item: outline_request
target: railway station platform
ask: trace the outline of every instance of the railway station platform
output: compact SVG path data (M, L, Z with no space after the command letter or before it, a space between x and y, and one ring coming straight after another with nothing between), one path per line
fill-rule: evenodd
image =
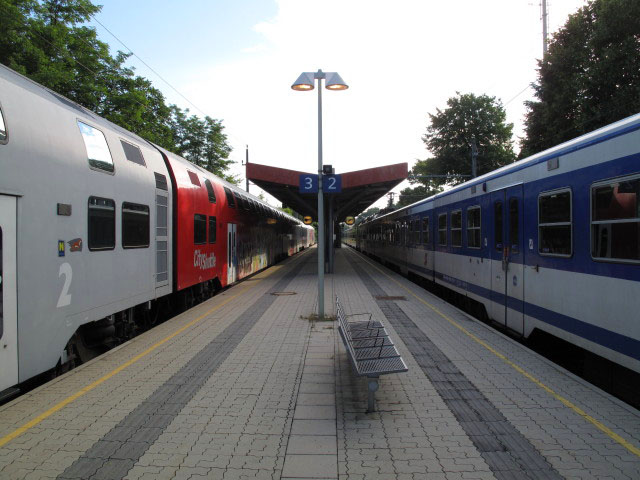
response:
M368 313L384 324L409 368L408 372L382 376L376 398L378 412L367 414L366 379L355 377L334 321L315 321L317 297L316 252L313 248L266 270L90 362L0 407L0 479L206 479L276 479L280 478L351 479L640 479L640 412L583 381L351 249L337 250L335 274L325 276L326 312L332 312L334 295L338 294L347 314Z

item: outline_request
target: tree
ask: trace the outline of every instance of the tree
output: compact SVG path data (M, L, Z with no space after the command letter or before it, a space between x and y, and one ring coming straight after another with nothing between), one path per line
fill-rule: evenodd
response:
M376 207L371 207L356 217L355 222L354 224L357 225L361 223L367 219L367 218L376 214L380 212L381 210L380 208Z
M594 0L569 17L565 25L553 36L548 52L538 64L538 80L533 85L536 101L526 102L525 137L521 142L521 156L528 156L638 112L640 108L640 3L636 0Z
M515 161L515 156L511 141L513 125L506 123L506 113L501 103L492 97L486 95L462 94L458 92L456 96L448 99L447 108L443 110L437 109L436 114L429 114L430 124L422 139L433 157L418 161L412 170L410 176L415 176L411 183L421 183L429 190L434 190L446 184L462 183L466 179L455 175L471 175L471 157L472 145L474 141L478 149L477 164L478 176ZM445 178L426 178L431 175L450 176Z
M423 199L434 195L440 191L440 189L434 189L430 187L422 185L420 185L414 188L408 187L400 191L398 202L396 206L399 207L409 205Z

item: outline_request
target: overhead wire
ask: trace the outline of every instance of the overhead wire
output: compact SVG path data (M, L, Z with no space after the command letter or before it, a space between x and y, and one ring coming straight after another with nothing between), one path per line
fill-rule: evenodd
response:
M146 67L190 105L204 116L207 117L210 116L184 95L158 72L153 68L138 55L104 24L97 19L95 15L88 12L81 6L78 7L85 12L84 13L104 29L126 49L130 55L136 58ZM227 135L231 136L241 144L247 144L236 136L229 133Z
M181 97L203 115L208 116L204 111L197 106L179 91L169 82L139 56L108 28L96 18L96 16L88 12L80 4L79 7L84 13L103 28L124 47L129 51L127 52L136 58Z

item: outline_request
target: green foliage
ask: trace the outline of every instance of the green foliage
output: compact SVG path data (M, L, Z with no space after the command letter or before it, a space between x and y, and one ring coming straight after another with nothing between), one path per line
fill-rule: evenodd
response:
M432 196L442 190L438 188L433 188L421 185L414 188L408 187L402 190L401 190L398 201L395 207L400 207L404 206L409 205L425 198Z
M640 2L636 0L593 0L569 18L565 25L553 37L547 54L538 64L538 81L533 84L537 101L526 102L528 110L525 122L526 136L521 143L521 156L527 156L636 113L640 110Z
M239 179L226 173L233 162L228 159L231 150L221 121L208 117L202 119L174 105L167 105L161 92L148 80L135 74L134 69L124 66L129 54L120 52L111 57L108 45L98 39L95 29L81 25L102 9L88 0L0 0L0 62L18 72L82 105L109 120L161 146L234 183Z
M369 217L374 215L380 212L381 210L380 208L376 207L371 207L356 217L354 225L357 225L361 223Z
M446 110L437 109L437 114L429 114L430 122L426 134L422 139L433 157L417 162L409 175L419 176L410 181L414 183L418 182L432 190L444 185L461 183L466 179L452 175L471 175L471 144L475 140L478 149L477 166L478 176L515 161L515 156L511 141L513 125L506 123L506 113L501 103L492 97L486 95L462 94L458 92L456 96L448 99ZM445 178L419 178L431 175L448 175L453 177Z

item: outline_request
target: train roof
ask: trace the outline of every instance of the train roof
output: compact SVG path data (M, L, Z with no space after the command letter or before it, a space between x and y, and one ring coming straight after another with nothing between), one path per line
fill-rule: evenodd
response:
M56 107L65 109L75 114L81 114L92 121L96 126L100 126L114 130L119 134L140 143L151 143L143 138L100 116L94 112L58 93L38 83L0 63L0 78L17 86L27 91L31 94L38 96L44 100L55 105Z
M198 170L204 176L212 179L233 191L236 196L241 195L269 208L275 210L290 221L304 225L300 220L277 208L267 203L263 200L250 193L243 190L239 187L229 182L207 170L164 148L154 144L152 145L164 153L172 161L179 163L188 169Z
M630 132L640 129L640 113L628 117L553 147L485 174L474 179L455 186L447 190L385 214L376 216L370 220L365 220L365 223L399 213L413 207L445 197L475 185L480 185L486 182L547 161L554 158L574 152Z

